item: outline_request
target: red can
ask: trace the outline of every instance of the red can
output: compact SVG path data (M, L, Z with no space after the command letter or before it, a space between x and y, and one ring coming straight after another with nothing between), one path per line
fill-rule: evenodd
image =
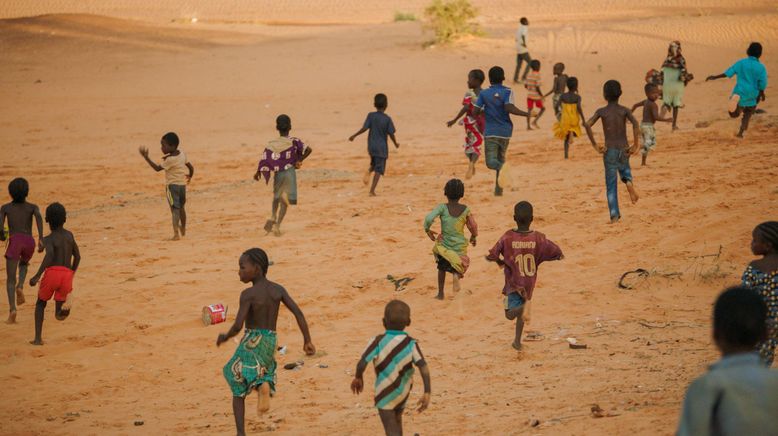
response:
M202 314L202 321L205 326L221 323L226 321L227 313L227 309L224 305L220 304L216 304L203 307Z

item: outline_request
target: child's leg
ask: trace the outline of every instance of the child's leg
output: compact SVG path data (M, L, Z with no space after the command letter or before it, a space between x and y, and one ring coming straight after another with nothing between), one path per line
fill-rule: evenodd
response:
M180 232L182 236L185 236L186 232L186 216L185 207L182 205L179 211Z
M370 176L372 172L373 174L373 169L374 168L370 167L363 177L363 184L367 186L370 181Z
M540 109L540 111L536 117L532 124L534 127L539 128L538 122L539 118L543 115L546 109L543 105Z
M446 273L442 270L438 270L438 293L436 297L434 297L442 301L444 298L445 275Z
M17 291L17 300L23 288L28 270L29 264L24 262L19 262L19 276L16 287ZM21 305L24 301L23 294L21 300L17 303Z
M179 233L180 213L180 209L173 207L171 207L172 223L173 225L174 235L172 239L176 240L180 239Z
M274 224L277 220L277 214L279 206L280 200L281 199L274 198L272 202L272 216L271 218Z
M605 174L606 193L611 222L617 221L620 217L617 188L618 178L618 161L621 150L609 148L605 152L604 158Z
M467 155L468 159L468 169L465 176L466 179L470 179L475 173L475 163L477 159L478 155L474 154L476 153L472 153Z
M747 130L749 123L751 117L754 111L754 108L743 108L743 115L739 132L738 131L737 137L743 138L743 133Z
M39 298L36 303L35 312L35 337L34 341L29 342L34 345L43 345L42 338L41 339L42 331L42 327L44 316L44 312L47 302Z
M7 295L9 303L9 317L6 323L14 323L16 316L16 273L18 262L17 260L6 258L7 282L6 284L7 288Z
M458 273L453 273L453 284L452 288L455 294L461 290L460 281L460 277Z
M379 172L374 172L373 178L370 190L370 196L376 196L375 190L376 188L381 175Z
M63 301L55 301L55 318L60 321L64 321L69 315L70 313L70 309L64 309L63 306L66 303Z
M258 394L257 413L258 415L262 415L270 409L270 385L267 383L262 383L257 390Z
M672 130L676 130L678 129L677 124L677 122L679 107L675 106L672 109Z
M565 138L564 143L564 158L567 159L568 159L569 151L569 145L570 137L571 133L569 131Z
M237 434L239 436L244 436L245 434L244 418L245 412L245 400L243 397L233 396L232 404Z
M625 184L630 196L631 201L633 204L637 202L639 198L638 194L634 186L629 163L628 157L625 152L625 157L620 166L619 170L619 174L621 179Z
M393 410L379 410L378 412L384 428L386 436L402 436L402 427L400 419L398 419L398 415L401 416L402 411L398 412Z
M524 308L524 306L522 306L516 318L515 334L515 338L512 344L513 348L520 351L522 347L521 343L521 339L523 331L524 325L525 324L522 316Z

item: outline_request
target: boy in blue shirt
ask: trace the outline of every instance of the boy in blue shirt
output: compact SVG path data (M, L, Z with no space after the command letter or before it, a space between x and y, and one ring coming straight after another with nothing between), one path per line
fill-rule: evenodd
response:
M759 60L762 53L762 45L757 42L752 42L747 50L748 57L740 60L731 66L722 74L709 76L706 81L716 80L725 77L730 78L736 74L737 80L730 99L729 114L732 118L737 118L742 112L743 116L737 137L742 138L744 133L747 129L751 117L756 110L757 103L765 100L764 91L767 85L767 71L764 65Z
M502 84L505 79L504 71L500 66L495 66L490 69L488 74L491 86L480 93L475 104L474 113L477 115L483 111L485 115L485 130L484 128L486 163L488 168L496 171L494 196L501 196L503 191L499 181L500 171L505 164L505 158L510 139L512 135L513 125L509 114L528 117L530 114L515 107L513 91Z
M385 112L388 105L388 100L385 94L379 93L374 96L374 105L377 111L369 113L361 129L349 138L349 141L353 141L359 135L369 130L368 143L368 150L371 160L368 172L365 174L364 183L368 183L370 173L374 173L372 184L370 190L370 196L376 196L375 189L380 178L385 172L386 161L388 157L388 150L387 135L391 139L397 149L399 145L394 135L395 129L392 120Z

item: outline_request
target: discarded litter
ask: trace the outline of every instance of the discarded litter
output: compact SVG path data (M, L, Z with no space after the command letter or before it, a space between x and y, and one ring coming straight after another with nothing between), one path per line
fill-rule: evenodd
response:
M395 288L395 292L403 291L408 283L415 279L411 277L406 277L396 278L391 275L386 275L387 280L394 284Z

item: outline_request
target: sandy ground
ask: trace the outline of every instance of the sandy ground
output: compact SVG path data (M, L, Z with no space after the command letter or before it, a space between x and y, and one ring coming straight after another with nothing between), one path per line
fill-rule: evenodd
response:
M381 332L383 305L399 297L412 306L410 334L418 338L432 369L432 406L425 414L407 413L404 423L407 434L666 434L674 432L685 387L717 357L710 339L710 305L721 288L736 282L749 258L750 233L755 224L774 217L778 206L777 100L772 91L744 141L733 138L738 124L725 115L725 101L734 82L701 83L706 75L718 73L741 56L751 39L764 42L767 69L777 72L778 14L769 2L750 1L735 14L721 0L697 1L681 9L664 0L638 11L603 0L591 0L578 12L557 0L533 13L506 1L482 8L486 37L426 50L420 23L389 23L392 11L376 2L350 2L355 9L344 14L315 2L286 2L288 15L253 16L248 9L271 2L234 1L236 10L207 13L197 25L183 25L184 6L217 2L150 2L142 8L129 1L0 1L3 17L56 11L76 14L0 20L0 100L0 182L22 175L30 181L32 203L64 202L84 257L75 282L73 315L59 323L48 309L42 348L32 347L34 290L26 288L28 303L20 307L18 325L0 325L0 383L8 393L0 399L0 434L188 434L233 432L229 390L220 373L236 344L216 348L214 339L229 326L203 327L198 316L203 305L224 302L234 315L243 286L236 275L241 251L259 245L275 260L269 276L286 287L306 313L319 354L297 371L279 370L278 392L268 417L248 413L248 431L288 434L379 434L382 428L372 405L372 374L365 394L355 398L348 389L354 365L370 337ZM552 116L541 118L542 131L526 132L518 121L507 159L513 166L513 186L502 199L491 196L493 174L480 162L463 200L475 213L481 233L463 289L444 302L434 301L436 269L420 221L442 198L443 184L466 170L460 127L447 129L444 122L458 111L468 69L498 64L513 71L512 26L505 14L539 16L532 31L533 54L544 62L543 80L551 82L550 64L564 60L568 73L580 77L585 114L602 105L601 84L609 78L622 80L625 105L641 100L644 72L661 64L669 39L682 39L689 67L697 78L687 89L678 132L658 126L658 147L646 168L633 167L641 202L630 206L622 188L622 223L608 226L601 158L582 140L574 145L570 161L563 161L561 144L551 136ZM510 347L513 327L501 314L502 273L480 257L511 225L512 205L523 198L535 204L535 226L561 245L567 259L541 266L530 328L546 336L519 357ZM271 188L250 180L263 142L274 136L274 117L281 112L291 114L295 134L315 149L300 174L300 205L289 211L283 237L266 236L259 227L269 215ZM148 145L157 160L159 136L175 130L197 171L188 193L189 235L172 244L162 176L154 173L136 152L138 145ZM376 92L386 92L402 148L392 153L377 198L368 198L360 179L368 163L363 137L351 144L345 139L359 128ZM302 358L302 339L292 316L284 310L279 321L279 342L289 347L280 364ZM653 272L629 291L615 286L621 273L639 267ZM288 19L346 25L270 26L247 22ZM397 293L385 275L414 278L406 290ZM588 411L595 403L615 416L596 419ZM589 344L586 350L569 350L567 336ZM420 1L406 1L408 11L421 10ZM417 377L412 402L422 387Z

